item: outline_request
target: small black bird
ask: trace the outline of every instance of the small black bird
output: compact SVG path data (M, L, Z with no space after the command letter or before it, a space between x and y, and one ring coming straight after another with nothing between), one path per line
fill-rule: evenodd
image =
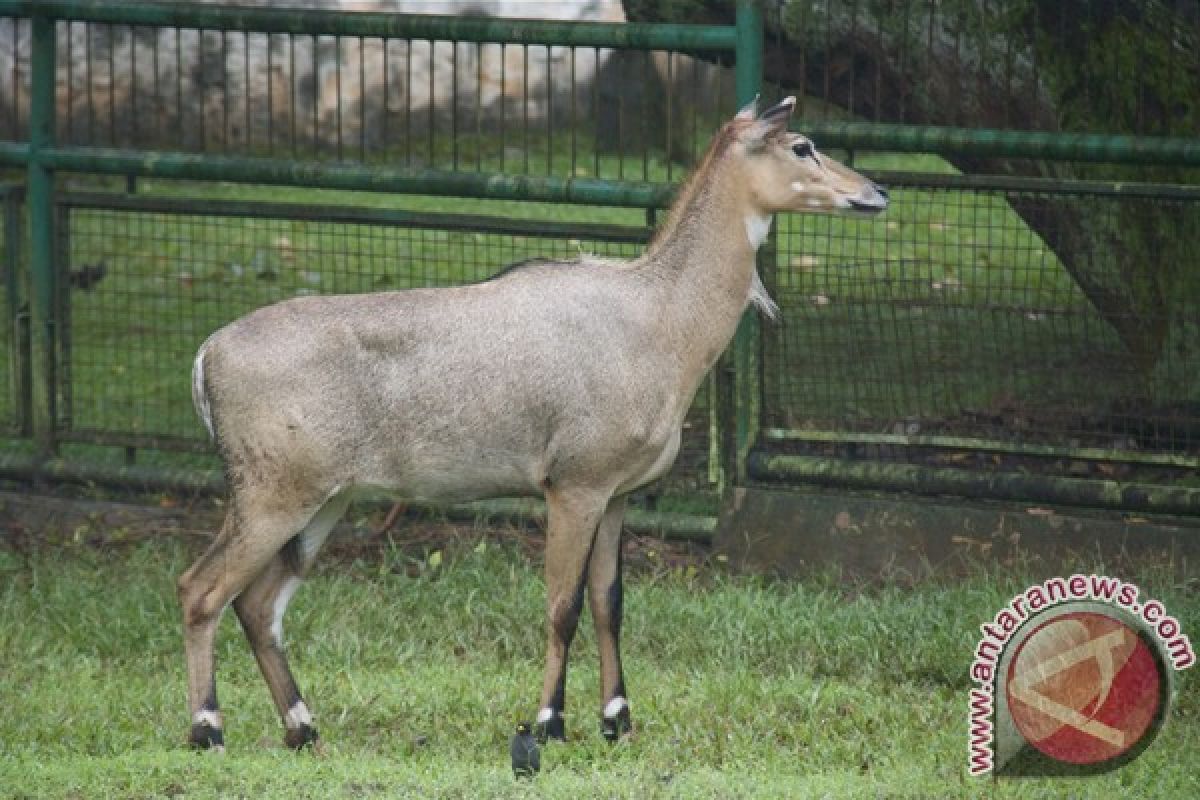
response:
M530 723L522 722L517 725L516 732L511 741L510 750L513 771L516 777L531 777L540 771L540 754L538 746L532 734Z
M69 285L86 291L90 290L106 276L107 272L106 264L102 261L92 265L85 265L77 269L70 269L68 277Z

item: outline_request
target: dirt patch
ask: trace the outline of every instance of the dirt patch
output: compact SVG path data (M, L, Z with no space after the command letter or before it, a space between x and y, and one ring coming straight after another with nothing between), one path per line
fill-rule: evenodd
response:
M133 499L99 499L65 491L59 493L0 491L0 548L24 554L64 547L83 547L112 551L167 536L185 540L189 548L199 552L220 526L224 512L220 500L170 495L143 496ZM512 547L534 563L541 562L545 534L540 523L509 517L461 521L389 508L358 508L353 505L322 551L320 564L326 566L340 562L402 560L418 566L436 552L448 560L477 547L481 540ZM710 547L692 542L669 541L655 536L638 535L626 530L623 542L624 561L631 570L654 572L703 566L711 557Z

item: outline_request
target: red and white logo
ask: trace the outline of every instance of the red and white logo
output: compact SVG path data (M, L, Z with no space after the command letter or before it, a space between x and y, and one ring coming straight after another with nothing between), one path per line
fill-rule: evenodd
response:
M1080 765L1096 765L1119 758L1152 733L1152 725L1161 715L1165 676L1152 648L1137 632L1112 615L1088 611L1076 611L1054 616L1039 625L1020 644L1009 665L1004 686L1013 723L1027 743L1056 761Z

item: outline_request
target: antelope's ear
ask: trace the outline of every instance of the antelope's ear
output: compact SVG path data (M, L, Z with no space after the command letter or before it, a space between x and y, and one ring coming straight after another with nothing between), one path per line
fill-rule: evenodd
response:
M757 93L753 99L739 110L733 119L743 121L752 121L756 119L757 115L757 108L759 97Z
M746 133L746 140L750 142L763 142L786 131L796 104L796 98L790 95L777 104L764 111Z

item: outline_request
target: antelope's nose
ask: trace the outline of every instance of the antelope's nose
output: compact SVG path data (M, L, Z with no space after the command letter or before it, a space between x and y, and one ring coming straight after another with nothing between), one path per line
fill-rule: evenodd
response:
M850 206L855 210L870 213L879 213L888 207L888 191L883 187L873 183L868 183L857 197L849 198Z

